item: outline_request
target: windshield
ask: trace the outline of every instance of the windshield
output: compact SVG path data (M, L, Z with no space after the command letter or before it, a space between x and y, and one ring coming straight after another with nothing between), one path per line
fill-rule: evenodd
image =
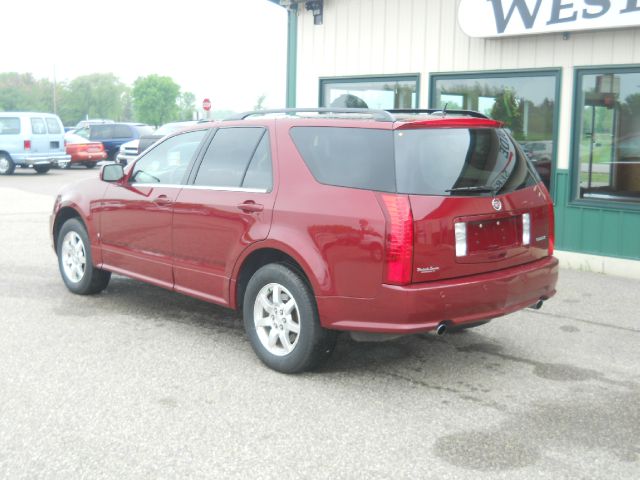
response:
M504 130L489 128L466 128L444 129L430 129L400 130L395 132L396 171L398 192L412 194L441 195L458 195L471 192L504 193L533 185L539 181L530 168L525 157Z

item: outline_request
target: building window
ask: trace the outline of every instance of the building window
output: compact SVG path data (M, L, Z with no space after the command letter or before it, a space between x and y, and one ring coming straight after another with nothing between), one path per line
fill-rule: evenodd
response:
M319 103L321 107L348 108L395 109L405 109L418 108L419 75L404 75L402 76L392 76L324 78L320 80L320 99Z
M550 189L552 168L555 163L557 115L557 109L559 105L559 70L546 70L542 71L478 73L468 74L437 74L431 76L430 103L431 108L463 109L478 111L494 119L502 121L522 147L535 166L546 186Z
M578 198L608 200L640 203L640 68L583 69L577 72L574 130L574 164L579 166L577 174Z

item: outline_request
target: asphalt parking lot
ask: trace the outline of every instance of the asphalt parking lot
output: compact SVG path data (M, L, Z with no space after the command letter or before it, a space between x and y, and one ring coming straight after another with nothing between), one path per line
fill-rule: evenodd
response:
M75 169L38 175L26 171L0 178L0 452L0 478L114 478L278 478L575 479L640 479L640 316L636 302L640 281L562 269L558 294L539 311L525 310L463 334L439 336L419 335L385 343L356 343L343 335L330 362L318 372L292 376L280 375L262 366L246 342L239 317L231 311L115 275L106 291L90 298L70 294L60 280L47 229L54 194L62 184L99 174L98 170Z

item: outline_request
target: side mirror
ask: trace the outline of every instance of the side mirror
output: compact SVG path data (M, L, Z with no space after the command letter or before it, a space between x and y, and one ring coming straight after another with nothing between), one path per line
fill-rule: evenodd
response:
M124 178L124 170L122 164L107 164L102 167L100 174L100 180L107 182L118 182Z

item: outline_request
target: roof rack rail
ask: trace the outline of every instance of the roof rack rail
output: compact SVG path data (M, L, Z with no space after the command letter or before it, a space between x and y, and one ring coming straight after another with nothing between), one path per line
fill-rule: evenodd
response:
M251 111L240 113L224 119L225 121L238 120L243 120L251 116L264 115L282 113L292 115L299 113L330 113L353 114L359 114L370 115L375 121L390 122L394 122L396 119L388 111L375 109L361 108L286 108L282 109L278 109Z
M403 113L417 113L434 114L439 113L446 114L461 115L465 115L477 118L482 118L489 119L489 117L479 112L471 110L441 109L392 109L387 111L392 114Z

